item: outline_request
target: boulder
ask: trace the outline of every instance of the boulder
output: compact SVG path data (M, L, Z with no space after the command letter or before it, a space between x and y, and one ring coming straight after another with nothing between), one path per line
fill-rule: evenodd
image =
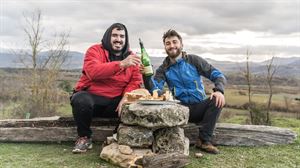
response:
M158 128L169 127L180 126L184 125L188 123L189 115L189 108L182 105L176 104L151 105L144 105L136 103L131 104L126 106L122 109L121 120L124 124L133 125L138 125L144 127L157 129Z
M184 131L182 128L178 127L174 127L170 128L165 128L159 129L154 132L154 137L155 139L153 145L153 152L156 153L160 154L173 153L175 152L184 154L188 156L189 154L189 140L184 135Z
M129 126L122 124L120 124L117 131L117 136L118 144L127 145L133 147L148 147L152 145L154 137L153 136L153 131L150 129L144 127L136 126Z
M101 158L106 161L115 165L126 168L131 167L142 167L142 165L137 165L137 161L142 159L143 157L144 156L153 154L150 149L133 149L128 146L122 145L118 145L117 143L113 143L109 145L104 147L103 148L100 154L100 158Z

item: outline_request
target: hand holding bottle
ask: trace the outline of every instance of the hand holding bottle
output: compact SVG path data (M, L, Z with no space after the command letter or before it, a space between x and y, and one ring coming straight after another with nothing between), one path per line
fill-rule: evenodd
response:
M153 69L152 67L150 58L144 47L143 42L142 43L141 39L139 39L139 43L141 48L141 62L143 66L139 67L141 68L141 73L146 76L152 76L153 74Z
M136 54L132 54L130 55L126 58L120 62L120 67L125 68L126 68L130 66L134 66L139 65L141 64L140 57L139 58Z
M141 74L145 74L144 66L141 62L139 69L140 67L140 72Z

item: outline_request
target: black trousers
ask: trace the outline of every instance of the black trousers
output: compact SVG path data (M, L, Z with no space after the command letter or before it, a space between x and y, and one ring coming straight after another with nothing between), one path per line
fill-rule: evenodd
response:
M71 98L71 103L73 116L75 120L77 127L78 136L80 137L87 136L89 139L92 135L92 131L90 127L91 125L92 119L93 117L110 118L118 118L118 113L115 111L122 97L121 96L111 99L104 97L96 95L94 95L86 91L80 91L78 92L73 94Z
M215 99L214 97L211 101L209 98L197 104L189 105L185 105L189 107L190 113L189 122L195 123L200 125L201 126L199 129L199 138L203 141L208 141L210 142L212 138L214 129L217 121L221 112L222 108L220 108L216 107L215 103Z

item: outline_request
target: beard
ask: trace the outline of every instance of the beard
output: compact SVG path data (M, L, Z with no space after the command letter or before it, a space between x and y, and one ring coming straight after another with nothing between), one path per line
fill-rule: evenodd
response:
M172 48L168 50L166 50L166 54L167 53L169 57L174 58L175 58L181 54L182 52L182 47L174 50L174 48Z
M114 43L113 41L112 48L112 52L117 55L122 53L122 49L123 50L125 46L123 42L115 41Z

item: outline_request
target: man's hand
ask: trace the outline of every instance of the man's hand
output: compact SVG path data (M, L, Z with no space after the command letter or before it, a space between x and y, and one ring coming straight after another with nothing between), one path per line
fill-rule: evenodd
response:
M140 64L140 73L142 74L146 73L144 71L144 65L142 64Z
M132 54L130 55L126 58L124 60L120 61L120 67L122 68L126 68L130 66L134 66L139 65L141 64L140 57L139 58L136 54Z
M212 98L215 97L216 103L216 107L221 108L225 105L225 98L223 94L221 92L217 91L213 93L210 95L210 100L214 99Z
M126 98L124 95L123 97L120 101L115 111L118 112L118 117L122 116L121 115L121 112L123 104L125 103Z

